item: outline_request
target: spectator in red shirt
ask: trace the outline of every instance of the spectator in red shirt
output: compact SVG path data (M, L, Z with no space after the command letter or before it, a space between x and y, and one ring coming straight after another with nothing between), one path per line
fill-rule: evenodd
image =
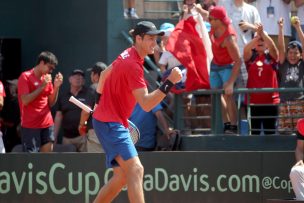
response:
M51 74L58 63L56 56L53 53L46 51L39 54L36 66L33 68L22 73L18 80L18 95L21 117L21 140L25 152L48 152L52 151L54 139L54 124L50 109L56 102L60 86L62 85L63 77L61 73L57 73L54 80L54 85L52 82L52 78Z
M244 48L244 59L247 65L248 75L247 88L278 88L277 71L278 50L275 45L274 41L270 38L266 32L264 32L262 24L257 24L257 33L256 37L247 44ZM278 108L276 104L280 103L279 92L271 92L269 93L254 93L250 94L250 100L246 99L247 103L253 104L257 104L260 106L251 106L251 117L273 116L272 117L278 116ZM264 134L274 134L276 127L276 118L250 118L251 123L252 133L258 135L261 133L261 128L263 124Z
M236 104L233 97L233 90L235 82L239 74L240 69L241 65L241 57L238 46L237 47L236 33L231 24L231 21L227 15L225 8L220 6L216 6L210 10L209 15L209 21L211 25L210 37L212 45L213 59L211 63L210 74L210 84L212 89L223 88L225 93L222 98L223 114L224 126L224 130L228 133L237 133L237 113Z

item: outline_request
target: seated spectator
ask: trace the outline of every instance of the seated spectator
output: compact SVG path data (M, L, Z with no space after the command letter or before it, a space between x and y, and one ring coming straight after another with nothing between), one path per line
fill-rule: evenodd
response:
M248 77L247 88L278 88L277 73L276 67L276 62L278 58L278 51L273 41L264 30L262 24L257 24L257 33L253 40L250 41L244 48L244 59L246 63L248 71ZM250 98L249 100L247 96L245 100L249 106L253 104L250 108L252 117L259 117L250 119L251 127L251 134L256 135L260 135L262 126L264 130L264 134L274 134L276 127L276 118L258 118L264 116L278 116L278 107L276 106L280 101L278 92L273 92L269 93L253 93L249 94Z
M72 96L79 100L87 105L94 103L94 94L87 88L84 85L85 82L84 77L85 76L83 71L79 69L74 69L70 75L69 78L70 87L69 87L68 91L63 92L59 95L58 100L58 108L56 112L55 118L55 122L54 131L55 139L57 140L58 134L62 125L63 131L63 139L62 144L73 144L76 148L78 152L87 152L87 136L81 136L79 132L79 126L81 114L82 109L73 104L68 100Z
M83 110L82 109L81 113L78 130L79 130L79 134L82 136L86 136L87 138L87 152L104 152L104 151L93 128L92 123L92 119L91 114L87 112ZM97 94L96 90L100 76L101 72L105 70L108 66L102 62L98 62L91 68L87 69L88 72L90 72L90 77L91 81L90 90L92 91L92 95L93 95ZM92 99L91 104L87 104L92 108L94 108L95 103Z
M156 144L157 138L157 125L159 121L159 123L162 131L167 138L169 140L171 136L176 135L176 132L170 129L165 118L162 113L162 108L160 104L153 108L150 112L146 112L141 108L139 104L138 103L135 107L131 116L129 119L136 125L140 132L140 138L138 142L137 142L135 146L138 151L152 151L155 149L157 142Z
M293 25L297 33L301 43L297 41L293 41L289 42L287 48L287 52L286 52L284 36L284 29L283 29L285 21L281 18L279 22L279 83L279 87L290 88L304 88L304 67L303 58L304 54L302 48L304 44L304 36L299 18L296 17ZM286 93L285 92L280 94L281 101L280 110L280 114L283 118L279 119L279 132L291 134L289 133L295 130L298 118L293 118L289 116L303 116L304 110L303 92L296 92Z

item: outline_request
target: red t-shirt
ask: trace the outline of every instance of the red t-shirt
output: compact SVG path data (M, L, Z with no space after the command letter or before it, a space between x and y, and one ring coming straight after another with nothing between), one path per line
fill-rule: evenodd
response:
M37 78L34 73L34 69L26 71L21 74L18 80L18 99L20 108L21 118L21 126L27 128L46 128L54 124L53 120L48 102L48 96L53 93L53 87L52 83L48 83L44 89L36 98L36 99L31 102L26 106L22 104L21 99L21 95L29 94L38 88L42 83L44 76Z
M224 65L232 64L233 62L232 58L230 56L226 47L222 47L222 44L227 37L230 36L236 36L236 32L235 31L231 25L228 25L226 30L223 35L222 34L219 38L215 38L214 35L214 30L211 29L210 33L209 34L212 44L213 60L212 62L217 65L223 66Z
M136 103L136 101L132 93L133 90L146 87L144 76L143 64L143 60L138 54L134 46L126 50L120 54L118 58L112 63L112 70L110 74L104 83L104 87L102 95L98 105L93 115L95 119L105 122L117 122L123 124L126 128L128 125L127 120L130 116Z
M248 74L247 88L278 88L277 74L275 69L274 67L276 63L275 60L268 55L270 57L266 57L266 53L262 55L257 55L255 59L252 61L247 62ZM280 102L279 93L277 92L270 93L272 92L268 93L254 93L250 94L250 103L255 104L277 104ZM246 99L246 104L247 102L247 97Z
M5 97L6 95L3 84L0 80L0 96Z

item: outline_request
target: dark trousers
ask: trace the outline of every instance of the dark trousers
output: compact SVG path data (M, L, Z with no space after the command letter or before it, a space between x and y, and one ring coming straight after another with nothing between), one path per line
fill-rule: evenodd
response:
M264 134L275 134L276 128L276 124L277 118L251 118L251 123L252 135L260 135L261 131L261 128L263 124ZM259 116L278 116L278 107L276 106L252 106L251 109L251 115L252 117Z

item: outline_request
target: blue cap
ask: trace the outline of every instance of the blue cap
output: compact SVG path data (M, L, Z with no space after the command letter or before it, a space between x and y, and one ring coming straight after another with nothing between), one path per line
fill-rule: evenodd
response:
M296 41L290 41L288 44L287 49L294 48L298 48L298 49L302 54L302 44L300 42Z
M166 23L168 22L164 23L160 26L160 30L165 31L169 29L174 29L175 26L171 23Z

